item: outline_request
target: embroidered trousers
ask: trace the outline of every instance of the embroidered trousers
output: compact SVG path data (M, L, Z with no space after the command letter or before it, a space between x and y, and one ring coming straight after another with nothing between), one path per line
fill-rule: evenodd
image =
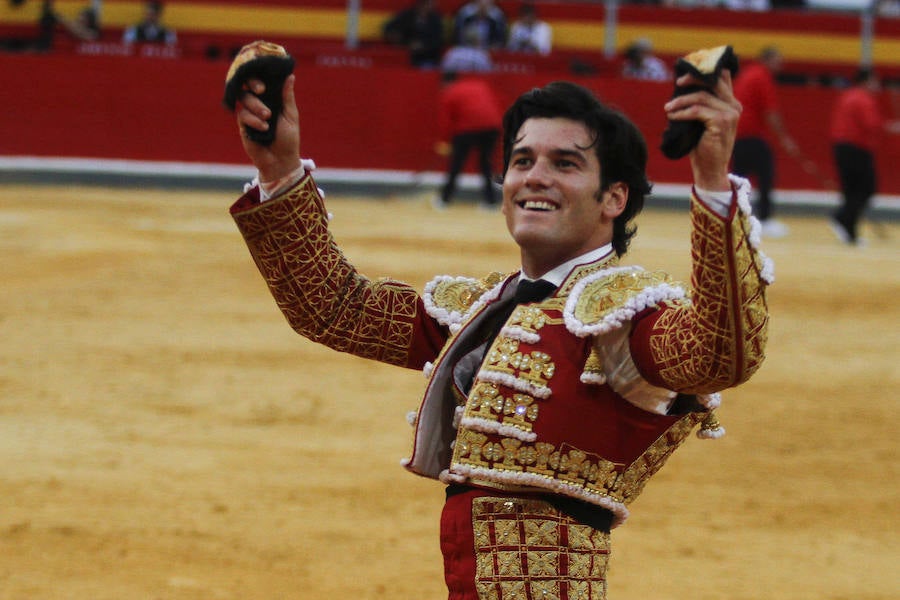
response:
M480 489L448 497L441 518L441 547L444 558L445 578L451 600L606 600L606 578L610 549L609 534L579 523L539 498L498 494Z

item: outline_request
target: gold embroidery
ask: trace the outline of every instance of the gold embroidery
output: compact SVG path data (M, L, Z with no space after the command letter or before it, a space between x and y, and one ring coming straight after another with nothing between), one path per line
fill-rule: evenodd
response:
M528 569L528 574L533 577L544 577L556 575L559 571L559 551L533 551L526 554ZM536 544L545 545L536 540ZM542 582L534 582L538 584Z
M481 377L477 377L466 404L465 416L495 421L528 433L532 432L532 426L539 416L539 402L533 395L484 381ZM555 365L548 354L539 351L523 352L519 350L520 341L502 334L496 339L486 357L484 370L510 377L522 382L527 390L535 389L549 393L549 382L556 370ZM541 310L531 307L518 307L511 322L531 331L537 331L550 320ZM491 453L501 454L500 449L490 448ZM519 469L507 459L508 468ZM482 453L487 449L481 448Z
M542 600L546 599L569 600L604 600L606 596L606 577L609 555L609 534L578 523L543 501L535 499L482 497L473 500L472 514L476 545L476 587L480 600Z
M562 297L568 296L575 285L584 278L592 274L601 270L616 267L619 262L618 258L613 252L608 257L601 262L578 266L572 271L560 287L557 296Z
M396 365L406 366L419 298L417 292L406 284L385 280L372 282L357 272L336 246L328 229L325 210L312 178L307 177L301 184L282 198L263 203L234 217L256 263L279 307L293 329L306 337L336 350Z
M583 371L586 374L590 374L598 376L603 376L605 382L605 374L604 374L602 361L596 350L593 346L585 363Z
M507 398L504 404L504 424L511 425L527 431L531 431L531 423L537 420L539 412L539 407L535 402L534 398L528 395L516 393L511 398Z
M614 311L623 307L628 300L649 287L656 286L670 281L666 274L659 272L651 272L635 270L618 273L589 282L577 299L572 315L581 322L587 324L597 323Z
M469 398L466 412L467 416L476 416L490 419L495 418L496 414L501 413L505 405L506 401L500 394L496 385L482 382L478 382L473 388Z
M703 413L692 413L685 416L654 441L642 455L628 467L610 490L610 495L621 498L626 505L640 494L648 480L662 467L671 455L687 438L695 426L703 417Z
M532 305L521 305L516 307L508 322L512 325L517 325L530 332L537 332L551 320L542 308Z
M701 430L709 432L711 431L715 431L721 428L721 424L715 411L716 410L709 410L705 415L701 423Z
M621 465L563 443L559 448L548 442L528 442L461 429L458 434L453 457L453 464L488 469L497 475L493 482L501 489L517 487L506 478L509 473L520 473L543 476L547 480L530 478L527 483L533 487L555 489L553 481L561 481L579 487L595 496L597 500L605 497L626 505L639 495L647 482L665 463L671 455L687 438L695 426L705 417L705 413L691 413L684 416L657 439L631 465Z
M694 292L690 310L670 311L656 322L650 338L650 349L656 361L662 365L660 373L670 388L692 393L707 393L721 390L743 382L758 369L763 360L767 336L768 313L765 295L765 286L760 280L761 258L748 244L749 224L744 214L723 226L722 220L699 202L693 202L691 211L694 270L692 284ZM704 381L702 386L691 385L698 381Z
M555 366L548 354L538 351L523 353L518 351L520 341L499 335L487 357L485 367L492 371L498 371L518 377L540 387L547 387L548 382L555 372Z
M497 572L503 577L519 577L522 575L521 564L518 553L513 551L502 551L497 553ZM491 572L488 576L492 574Z
M435 305L450 311L457 311L463 313L469 310L475 302L491 289L506 278L505 274L494 272L479 280L474 280L461 278L455 279L448 279L437 282L432 293L432 299Z
M550 521L545 521L535 520L525 522L525 533L527 537L532 543L540 545L557 545L560 543L558 528L554 522Z

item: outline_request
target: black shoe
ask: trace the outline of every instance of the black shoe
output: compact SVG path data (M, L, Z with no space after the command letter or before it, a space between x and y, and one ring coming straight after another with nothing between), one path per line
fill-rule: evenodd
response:
M857 237L854 231L846 224L836 216L831 216L829 219L829 226L839 240L844 243L850 245L857 245Z

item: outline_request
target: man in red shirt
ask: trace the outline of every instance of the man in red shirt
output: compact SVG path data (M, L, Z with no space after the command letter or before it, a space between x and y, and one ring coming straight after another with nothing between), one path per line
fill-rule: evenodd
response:
M493 208L497 205L496 194L494 188L492 160L499 136L502 118L502 110L494 92L485 80L477 77L458 77L455 72L447 71L441 76L444 86L440 93L438 112L440 141L437 146L439 152L450 156L445 183L435 203L436 208L444 208L449 204L456 189L456 181L473 149L478 152L479 169L483 178L482 207Z
M734 93L743 108L738 127L733 156L733 172L738 175L755 178L759 194L755 213L761 222L763 235L771 237L782 237L788 233L787 226L773 218L772 192L775 178L774 156L768 138L768 132L774 133L784 150L791 156L799 157L799 147L785 129L778 104L774 75L780 71L783 61L781 53L775 47L767 47L760 53L758 61L743 68L734 82Z
M874 155L879 139L884 131L900 133L900 121L886 122L881 113L878 103L877 95L881 88L879 77L870 69L860 69L854 80L854 85L840 94L833 109L830 130L835 164L839 176L843 202L831 218L830 225L841 241L853 245L859 242L857 227L859 220L876 190L877 181Z

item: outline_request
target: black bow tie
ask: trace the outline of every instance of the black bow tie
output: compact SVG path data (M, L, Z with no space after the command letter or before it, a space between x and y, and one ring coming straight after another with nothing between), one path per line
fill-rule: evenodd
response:
M534 281L521 279L518 284L512 300L502 309L497 312L492 322L494 323L491 327L489 341L494 338L518 305L528 303L541 301L551 294L557 287L550 282L542 279Z
M548 281L541 279L533 281L523 279L519 281L513 300L514 305L540 301L544 299L552 293L556 288L554 284Z

